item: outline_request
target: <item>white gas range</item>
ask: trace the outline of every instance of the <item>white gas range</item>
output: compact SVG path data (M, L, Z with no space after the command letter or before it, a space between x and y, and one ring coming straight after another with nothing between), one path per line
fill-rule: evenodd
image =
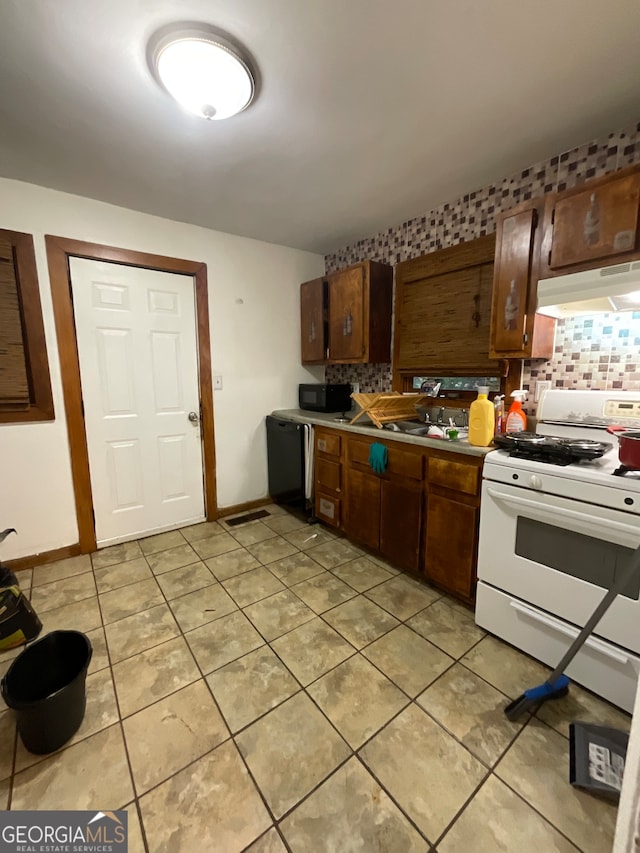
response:
M620 477L613 474L619 467L617 438L605 431L611 423L640 429L640 392L550 390L544 394L539 407L537 433L530 446L517 448L517 456L506 449L493 450L485 457L481 503L476 621L480 626L551 666L556 664L640 541L640 472L631 471ZM566 672L571 678L629 712L632 708L640 664L640 580L617 599ZM600 443L612 445L602 456L566 461L573 442L577 453L597 454ZM553 461L547 460L542 445L546 445ZM560 437L563 442L553 442L551 436Z

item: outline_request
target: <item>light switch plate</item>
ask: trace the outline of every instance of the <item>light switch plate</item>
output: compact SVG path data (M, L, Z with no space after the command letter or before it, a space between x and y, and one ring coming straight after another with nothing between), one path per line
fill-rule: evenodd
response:
M352 383L354 382L351 383L352 393L360 393L360 385L358 382Z
M222 390L223 386L223 380L221 375L214 375L213 378L213 386L214 390Z
M535 402L539 402L541 396L544 391L549 389L553 386L551 380L540 380L536 382L534 398Z

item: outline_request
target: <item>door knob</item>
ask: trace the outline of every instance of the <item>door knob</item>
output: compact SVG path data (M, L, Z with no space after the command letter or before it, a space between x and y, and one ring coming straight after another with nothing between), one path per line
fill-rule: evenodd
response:
M198 414L194 411L190 411L188 415L188 419L191 423L196 424L199 422L199 418Z

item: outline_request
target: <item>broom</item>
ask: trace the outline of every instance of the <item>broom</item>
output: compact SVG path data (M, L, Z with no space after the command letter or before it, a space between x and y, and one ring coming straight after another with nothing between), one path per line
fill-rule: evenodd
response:
M614 582L594 611L559 663L544 683L527 690L519 697L506 706L505 714L509 720L513 721L526 712L533 713L544 702L551 699L557 699L567 694L570 680L563 672L566 666L571 662L592 632L594 628L608 609L617 595L621 593L640 571L640 545L634 552L626 569L615 578Z

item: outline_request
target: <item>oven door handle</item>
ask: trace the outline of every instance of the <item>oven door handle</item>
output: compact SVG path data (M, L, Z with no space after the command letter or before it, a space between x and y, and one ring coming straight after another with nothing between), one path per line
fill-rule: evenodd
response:
M511 600L510 605L518 612L524 616L568 637L573 640L578 636L579 630L563 623L544 613L542 613L520 602ZM620 664L625 665L629 663L629 657L622 652L598 640L597 638L590 636L585 640L585 645L589 647L603 656L611 659Z
M548 508L533 500L510 494L488 487L487 494L491 497L522 508L534 510L537 515L544 516L550 519L564 519L576 522L582 527L589 523L586 514L555 506ZM622 533L631 538L634 542L638 543L638 527L598 517L597 521L599 529L607 529L618 533Z

